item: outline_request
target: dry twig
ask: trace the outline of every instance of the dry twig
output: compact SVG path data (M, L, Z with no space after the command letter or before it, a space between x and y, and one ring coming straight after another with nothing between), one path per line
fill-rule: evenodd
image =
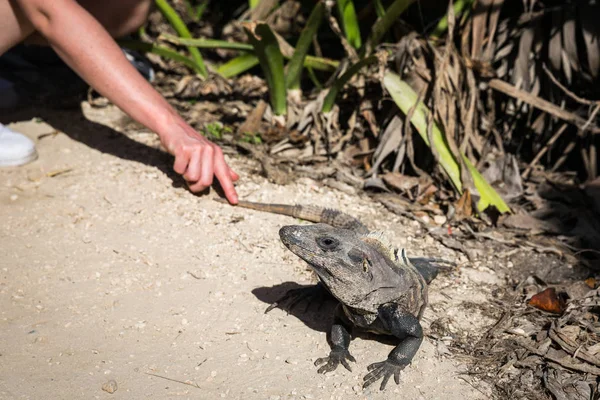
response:
M524 179L528 177L533 167L538 163L541 158L553 145L567 128L567 123L563 123L559 128L543 147L536 155L521 175Z
M548 360L556 363L560 365L565 368L586 373L594 374L595 375L600 376L600 368L599 368L585 364L577 363L573 363L569 361L564 358L560 358L547 354L547 352L542 351L536 348L524 340L519 339L515 339L515 343L524 348L530 352Z
M537 96L519 89L508 83L499 79L491 79L488 83L490 87L507 95L513 97L531 105L532 106L550 114L555 117L576 125L580 130L582 132L588 121L573 113L565 110ZM590 127L590 131L595 134L600 133L600 127L594 125Z
M600 367L600 359L599 359L586 351L581 349L573 342L560 331L557 327L556 322L554 322L548 332L550 338L559 345L562 349L571 354L572 357L575 357L594 365Z

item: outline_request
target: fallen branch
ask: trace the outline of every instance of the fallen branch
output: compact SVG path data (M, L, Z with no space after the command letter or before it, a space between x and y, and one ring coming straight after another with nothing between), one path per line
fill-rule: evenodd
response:
M539 161L543 156L554 144L566 129L568 125L564 122L559 128L543 147L536 155L521 175L524 179L528 177L532 169Z
M541 65L544 71L552 82L563 91L563 92L574 100L582 104L593 106L591 105L600 105L600 101L595 101L586 99L578 96L574 93L569 90L563 85L557 79L548 68L545 63Z
M587 128L587 121L583 118L573 113L563 109L550 102L532 94L524 91L506 82L499 79L492 79L487 83L490 87L507 95L513 97L541 110L550 114L555 117L575 125L580 129L580 133L584 131L584 128ZM592 133L596 134L600 133L600 129L598 126L590 124L589 129Z
M194 387L200 389L201 389L199 385L194 383L184 381L171 378L152 373L146 372L144 372L148 375L152 376L166 380L178 383L185 385Z
M566 145L562 151L563 153L560 157L555 163L550 172L554 172L558 170L566 160L572 150L575 148L576 144L575 140L572 140Z
M556 323L553 323L552 326L548 332L550 338L555 342L564 350L569 353L572 357L580 359L589 363L600 367L600 359L599 359L586 351L577 347L578 346L574 343L567 337L557 328Z
M523 340L516 339L515 343L524 348L530 352L548 360L557 363L565 368L595 375L600 376L600 368L593 366L585 364L579 364L573 363L569 361L564 358L559 358L548 354L538 349L527 343Z

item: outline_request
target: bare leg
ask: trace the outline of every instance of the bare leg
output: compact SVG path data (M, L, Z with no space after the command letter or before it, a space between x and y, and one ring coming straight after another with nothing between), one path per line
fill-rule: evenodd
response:
M11 0L0 0L0 32L3 32L0 36L0 54L4 53L15 45L19 43L29 36L34 32L34 28L25 17L20 8Z
M152 4L151 0L110 0L106 1L90 0L82 0L77 2L97 19L113 37L121 37L133 32L145 23ZM14 0L0 0L0 44L0 54L2 54L17 44L24 41L29 44L46 44L45 39L35 31L31 23L27 20L19 7Z

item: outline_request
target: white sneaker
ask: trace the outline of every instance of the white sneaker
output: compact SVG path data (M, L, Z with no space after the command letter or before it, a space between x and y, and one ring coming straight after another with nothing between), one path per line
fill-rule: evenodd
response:
M27 137L22 134L13 131L0 123L0 167L24 165L38 158L38 155L34 143Z

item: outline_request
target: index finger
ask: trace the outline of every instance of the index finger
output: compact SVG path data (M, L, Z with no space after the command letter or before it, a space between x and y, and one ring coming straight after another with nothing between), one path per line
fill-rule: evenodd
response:
M214 173L218 180L223 190L226 197L231 204L238 204L238 197L232 179L229 168L225 161L223 157L219 157L215 159Z

